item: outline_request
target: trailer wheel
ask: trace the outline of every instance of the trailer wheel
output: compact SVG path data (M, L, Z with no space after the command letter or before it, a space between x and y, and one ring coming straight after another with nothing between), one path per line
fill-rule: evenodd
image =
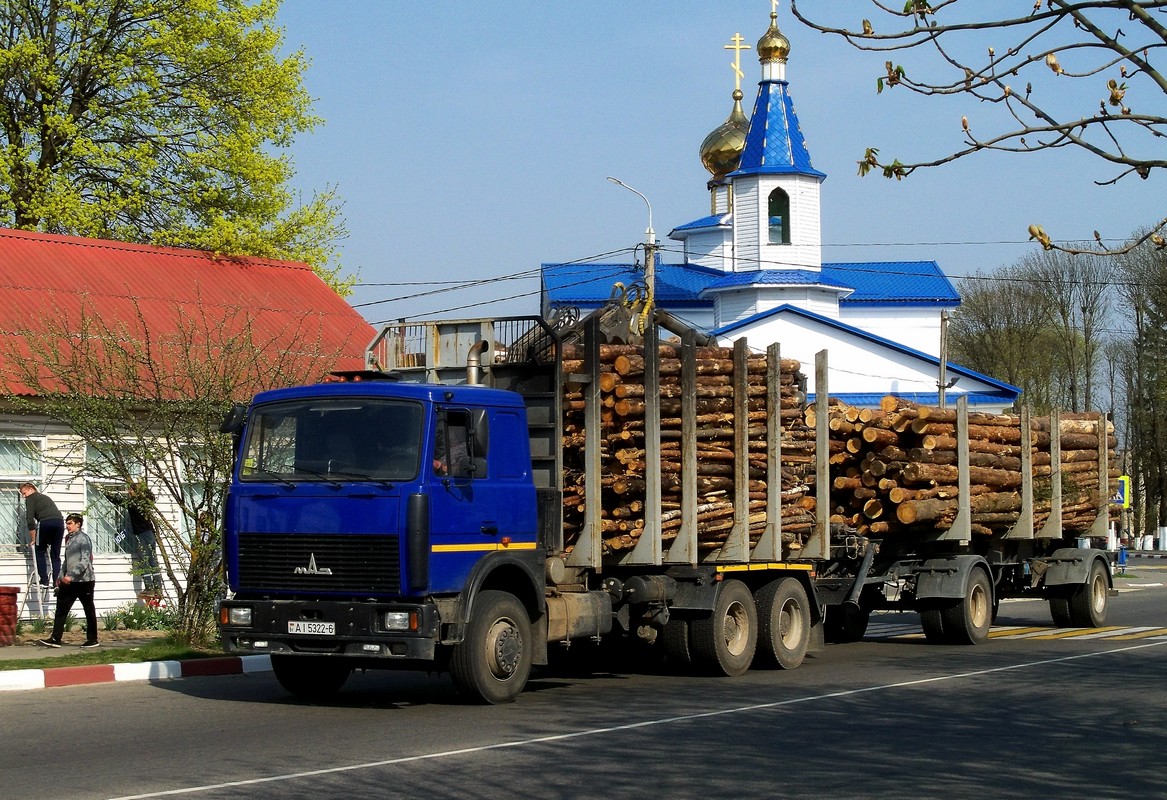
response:
M762 666L776 666L783 669L795 669L803 662L808 647L811 627L809 604L805 590L801 583L793 577L786 577L766 583L754 594L758 620L758 638L756 663Z
M280 654L272 654L270 658L273 672L277 680L284 689L297 698L313 701L325 700L332 696L345 684L351 673L351 667L335 658L315 656L299 656Z
M711 614L693 619L690 624L690 644L695 662L707 668L713 673L728 676L742 675L748 670L755 654L757 642L757 612L751 592L742 581L728 580L723 583Z
M463 641L453 647L450 664L451 676L459 690L480 702L492 704L511 702L521 693L528 679L532 664L532 638L530 621L523 605L510 593L485 589L478 594Z
M1072 626L1097 628L1105 624L1108 612L1109 588L1105 567L1096 559L1092 564L1087 583L1075 587L1069 598L1069 615Z
M683 666L691 665L693 658L689 642L690 632L690 625L688 619L672 616L665 625L663 632L663 640L666 656L670 662Z
M964 598L955 603L944 608L941 612L943 620L943 638L951 644L979 644L987 640L992 621L992 588L988 575L981 569L973 569L969 576Z

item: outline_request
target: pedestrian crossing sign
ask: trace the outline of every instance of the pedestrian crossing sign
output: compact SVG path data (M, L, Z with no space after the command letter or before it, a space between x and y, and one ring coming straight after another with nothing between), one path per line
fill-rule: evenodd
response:
M1121 475L1118 479L1118 490L1111 499L1111 503L1119 506L1124 509L1130 508L1131 503L1130 486L1130 477L1127 475Z

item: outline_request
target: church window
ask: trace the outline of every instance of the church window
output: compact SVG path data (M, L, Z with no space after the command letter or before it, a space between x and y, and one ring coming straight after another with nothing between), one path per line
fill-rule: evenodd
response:
M776 188L769 196L768 203L768 215L769 243L776 244L791 244L790 221L790 199L786 192L780 188Z

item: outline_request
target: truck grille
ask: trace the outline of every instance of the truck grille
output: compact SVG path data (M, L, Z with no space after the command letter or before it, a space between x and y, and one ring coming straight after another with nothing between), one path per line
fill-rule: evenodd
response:
M399 536L393 535L315 534L276 534L244 533L239 535L239 569L240 587L249 591L266 590L290 592L317 591L344 593L375 593L396 594L400 592Z

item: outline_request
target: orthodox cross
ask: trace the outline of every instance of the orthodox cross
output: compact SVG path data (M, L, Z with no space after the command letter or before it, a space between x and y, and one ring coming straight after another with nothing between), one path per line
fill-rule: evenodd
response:
M742 50L750 50L751 46L743 43L744 39L739 32L731 38L732 44L725 45L724 49L735 50L735 60L731 64L735 74L735 89L740 91L740 86L744 73L740 67L740 54Z

